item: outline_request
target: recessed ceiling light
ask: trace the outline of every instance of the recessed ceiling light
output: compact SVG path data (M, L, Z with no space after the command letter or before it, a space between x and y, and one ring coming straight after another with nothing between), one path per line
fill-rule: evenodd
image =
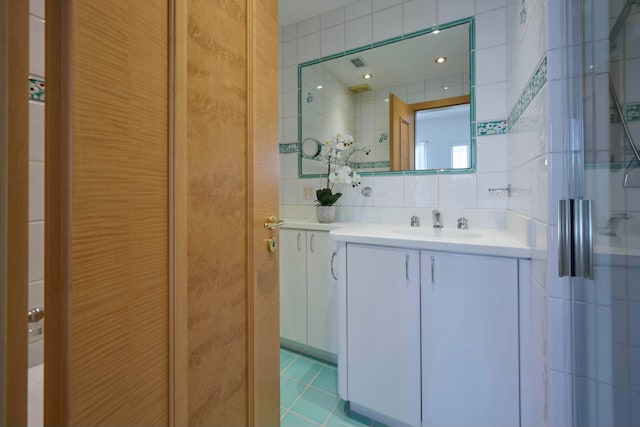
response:
M439 57L435 59L435 62L439 64L441 64L445 62L446 62L447 58L448 57Z
M440 31L440 30L437 29L433 31L433 34L436 35L441 32Z
M366 74L364 74L363 77L362 75L363 79L370 79L372 78L372 74L368 73Z
M317 85L316 88L318 89L322 89L323 87L323 85Z

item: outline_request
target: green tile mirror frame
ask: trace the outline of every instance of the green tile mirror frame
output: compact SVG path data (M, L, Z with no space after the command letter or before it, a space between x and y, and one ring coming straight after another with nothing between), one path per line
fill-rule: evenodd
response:
M398 174L468 173L475 171L476 165L474 81L474 18L468 18L457 21L299 64L298 70L298 169L300 177L320 177L326 175L326 166L318 158L321 151L309 149L312 143L326 141L337 133L353 135L355 141L371 148L370 154L358 153L348 160L363 175ZM410 113L405 113L406 119L390 108L392 98L408 106ZM456 109L446 105L446 99L456 99ZM460 105L460 98L466 99L466 105ZM403 162L397 162L400 156L407 157ZM438 63L437 58L445 58L443 63Z

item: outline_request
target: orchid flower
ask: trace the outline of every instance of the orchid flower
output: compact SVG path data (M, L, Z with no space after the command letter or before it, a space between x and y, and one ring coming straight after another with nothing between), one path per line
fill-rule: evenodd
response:
M338 134L322 143L320 155L318 159L327 164L327 176L326 187L316 191L317 199L317 203L321 205L332 205L341 197L342 193L333 193L332 190L336 183L343 184L350 184L354 187L358 186L362 181L361 177L349 164L349 159L354 152L361 151L368 155L371 149L361 144L354 143L353 137L348 134L344 135Z

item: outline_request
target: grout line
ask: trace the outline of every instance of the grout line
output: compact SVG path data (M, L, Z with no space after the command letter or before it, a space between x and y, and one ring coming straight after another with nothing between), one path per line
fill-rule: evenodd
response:
M333 415L335 415L335 412L339 405L340 405L342 401L343 400L338 397L338 400L330 412L329 416L327 418L323 424L323 427L326 427L327 425L327 424Z
M296 360L300 358L300 354L296 354L294 358L283 368L281 369L280 374L282 375L284 371L290 367Z

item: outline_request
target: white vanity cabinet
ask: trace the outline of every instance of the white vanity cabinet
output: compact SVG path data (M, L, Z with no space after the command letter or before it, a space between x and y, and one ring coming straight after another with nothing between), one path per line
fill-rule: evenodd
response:
M340 276L340 314L339 395L350 402L353 410L390 426L411 426L436 427L519 426L519 418L518 271L518 258L392 247L339 240L339 259L346 267L346 272Z
M331 269L332 256L336 246L335 242L329 240L328 231L296 229L280 229L280 333L282 338L332 354L337 354L337 283L332 274Z
M422 427L519 426L518 283L518 260L512 258L421 251L421 279L422 414Z
M347 347L348 393L352 409L356 411L362 406L411 426L419 426L421 417L420 386L420 278L419 251L384 247L349 244L347 248Z

